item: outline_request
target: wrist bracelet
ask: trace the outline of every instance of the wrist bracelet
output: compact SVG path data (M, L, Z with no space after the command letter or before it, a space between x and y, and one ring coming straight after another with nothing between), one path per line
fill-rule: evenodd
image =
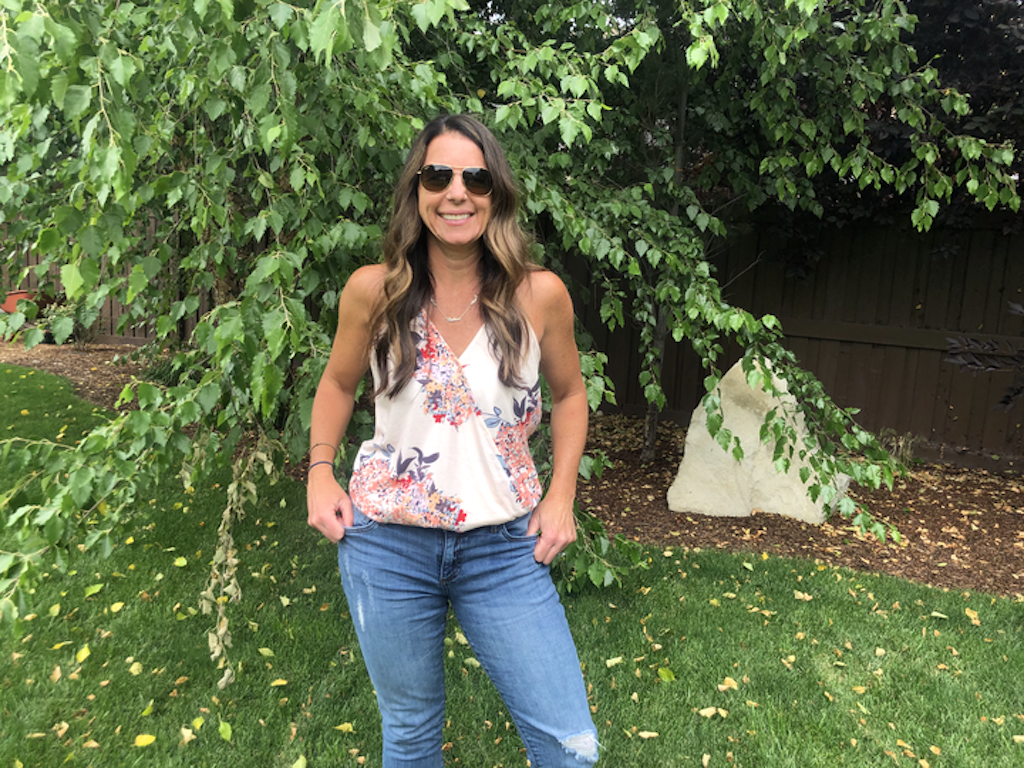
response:
M321 446L328 446L332 448L337 455L338 451L338 447L330 443L326 442L317 442L310 447L307 452L307 456L311 453L314 448Z
M311 463L307 469L307 480L309 477L309 473L312 468L318 465L323 464L328 464L332 466L332 476L333 474L334 461L322 460Z

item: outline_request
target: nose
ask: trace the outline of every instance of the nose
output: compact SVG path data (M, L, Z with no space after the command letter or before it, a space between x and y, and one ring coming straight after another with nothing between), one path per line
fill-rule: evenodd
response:
M454 200L462 200L466 198L468 193L465 188L462 171L457 171L453 173L452 180L446 190L447 198Z

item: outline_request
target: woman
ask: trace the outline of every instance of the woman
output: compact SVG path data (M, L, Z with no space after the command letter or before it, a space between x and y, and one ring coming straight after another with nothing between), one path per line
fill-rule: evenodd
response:
M573 511L577 471L587 432L587 402L575 344L572 302L558 277L529 263L526 239L517 222L517 199L507 159L491 133L476 119L458 115L439 117L427 125L414 144L396 190L383 264L364 267L353 273L341 294L337 335L313 405L308 493L309 523L337 545L342 582L383 720L383 766L441 766L444 711L443 639L449 605L514 718L533 768L594 764L598 746L575 648L548 567L576 535ZM334 458L352 413L357 386L369 367L375 382L375 435L359 449L347 495L334 477ZM552 395L553 477L543 498L526 442L541 417L539 373L544 375Z

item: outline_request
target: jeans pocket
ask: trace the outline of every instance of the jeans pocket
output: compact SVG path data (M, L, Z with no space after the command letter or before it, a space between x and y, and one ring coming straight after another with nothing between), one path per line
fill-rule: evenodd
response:
M345 528L345 536L368 532L375 529L379 526L378 522L370 518L364 514L357 508L353 507L353 525Z
M531 513L528 513L520 517L502 524L500 527L501 534L504 539L511 542L532 542L536 540L536 534L528 534L527 531L529 524Z

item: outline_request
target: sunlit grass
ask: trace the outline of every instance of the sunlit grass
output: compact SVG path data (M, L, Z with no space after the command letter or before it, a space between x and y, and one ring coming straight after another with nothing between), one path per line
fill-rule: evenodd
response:
M607 766L934 766L1015 766L1023 763L1024 707L1019 671L1024 669L1024 604L985 595L944 591L805 561L670 548L649 550L650 569L627 577L622 590L582 592L566 599ZM261 488L261 502L235 527L242 600L227 607L233 643L227 654L237 679L222 691L216 686L223 673L210 659L206 634L214 619L199 612L228 477L191 492L176 486L154 488L137 523L119 537L110 559L78 553L66 575L50 571L33 596L36 615L25 623L22 637L0 637L0 766L210 766L379 765L380 735L376 706L337 577L334 550L306 526L303 487L289 481ZM452 623L445 648L449 704L445 757L447 766L526 766L525 753L506 710ZM90 406L71 400L47 429L97 418ZM59 390L31 408L55 413ZM49 380L16 373L26 387ZM153 736L149 746L135 746L138 736Z
M0 364L0 440L16 436L29 440L50 440L71 444L107 418L103 411L85 403L73 394L73 387L66 379L43 372L18 366Z

